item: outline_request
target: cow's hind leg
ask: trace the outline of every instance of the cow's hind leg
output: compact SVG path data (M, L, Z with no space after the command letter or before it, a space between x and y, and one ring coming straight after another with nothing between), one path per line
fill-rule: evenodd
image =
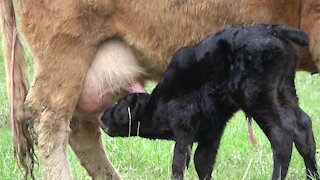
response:
M317 167L316 163L315 152L316 147L313 133L312 128L312 123L310 118L303 110L299 108L299 111L298 116L301 118L297 118L297 127L295 128L294 135L294 139L295 145L300 154L303 158L305 163L307 173L307 177L308 179L312 179L317 178L315 179L320 179L320 177L317 171Z
M84 120L80 117L75 117L71 123L71 131L69 139L69 142L74 152L80 161L82 166L84 167L90 176L94 179L104 180L105 179L121 179L119 174L118 174L113 166L106 156L103 146L101 138L100 127L97 120L88 121Z
M79 97L85 75L90 64L90 60L94 58L95 48L89 46L85 46L84 42L78 41L67 36L59 37L58 35L55 42L60 43L55 45L51 52L36 54L35 62L37 67L34 83L26 99L26 110L30 112L36 118L34 126L38 137L38 143L40 159L42 160L45 179L73 179L67 157L68 136L70 132L70 121Z

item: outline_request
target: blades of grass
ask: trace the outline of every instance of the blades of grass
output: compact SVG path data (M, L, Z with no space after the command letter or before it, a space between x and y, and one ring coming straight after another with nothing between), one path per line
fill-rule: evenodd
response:
M252 163L253 159L251 159L248 165L244 175L242 179L243 180L245 180L247 176L249 170Z

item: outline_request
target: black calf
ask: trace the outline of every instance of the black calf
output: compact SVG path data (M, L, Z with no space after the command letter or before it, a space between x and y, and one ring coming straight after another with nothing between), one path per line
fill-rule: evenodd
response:
M174 56L169 66L159 83L150 96L146 94L131 94L123 98L112 108L108 109L102 117L106 132L111 136L135 136L139 128L139 136L149 138L172 139L176 141L172 166L173 176L177 179L182 179L184 167L189 162L190 148L195 141L199 142L194 157L196 170L200 179L210 179L223 131L228 120L235 112L241 109L249 116L253 117L269 139L273 150L274 166L272 179L285 178L290 161L293 142L304 159L308 176L315 176L319 179L316 166L315 153L315 143L309 116L299 107L294 84L295 69L297 64L297 56L293 43L304 46L308 45L308 38L304 32L284 26L254 25L250 26L234 26L224 29L216 34L205 39L195 46L182 48ZM128 114L132 115L130 121Z

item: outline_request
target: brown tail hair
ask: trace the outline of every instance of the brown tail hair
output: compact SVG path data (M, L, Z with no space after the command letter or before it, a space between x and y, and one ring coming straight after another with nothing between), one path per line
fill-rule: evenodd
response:
M25 117L24 108L24 102L29 88L27 68L27 63L25 59L24 52L21 42L18 35L16 39L14 33L16 33L15 28L16 28L15 15L14 8L12 0L0 0L0 20L2 31L2 38L5 66L6 71L7 91L10 98L10 107L12 115L11 118L12 133L14 150L14 156L16 161L24 168L25 172L25 180L30 173L32 179L34 179L33 172L34 165L36 162L36 157L34 151L34 143L32 137L30 133L29 125ZM11 59L13 60L11 63Z

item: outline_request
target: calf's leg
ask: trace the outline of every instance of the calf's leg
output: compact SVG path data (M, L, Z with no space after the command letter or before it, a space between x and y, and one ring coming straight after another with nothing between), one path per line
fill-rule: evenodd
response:
M195 153L194 158L195 167L200 180L207 179L211 179L211 176L214 165L216 158L217 153L225 125L225 123L222 128L218 127L216 127L209 133L205 134L204 138L200 140L199 141L198 146Z
M187 154L185 167L186 167L187 170L189 167L191 155L192 150L193 146L193 144L191 144Z
M320 177L317 171L316 158L315 156L316 152L315 153L316 147L314 137L312 129L312 123L310 118L300 107L299 109L298 117L297 120L297 127L295 128L294 135L294 139L295 145L298 151L303 158L305 163L307 176L308 179L320 179Z
M193 137L187 137L184 139L185 138L180 138L175 141L177 141L174 148L174 155L173 159L172 166L173 179L179 179L177 180L183 179L183 172L187 163L188 159L190 159L190 149L193 141ZM190 140L191 138L191 142Z
M192 144L193 144L196 131L198 124L196 123L191 124L193 125L185 125L191 122L197 122L199 121L189 119L184 117L191 117L192 112L187 112L186 111L183 117L184 119L171 119L167 120L172 123L170 125L176 139L176 143L174 149L174 154L173 158L172 167L173 179L183 179L183 172L190 157L191 150ZM190 128L185 128L188 127Z
M257 122L260 127L264 132L269 140L272 148L273 154L273 159L274 163L272 179L274 180L283 179L286 177L289 165L291 159L293 142L293 129L291 128L293 123L291 118L279 115L281 113L276 113L271 111L269 112L265 111L264 115L258 117L252 116Z

